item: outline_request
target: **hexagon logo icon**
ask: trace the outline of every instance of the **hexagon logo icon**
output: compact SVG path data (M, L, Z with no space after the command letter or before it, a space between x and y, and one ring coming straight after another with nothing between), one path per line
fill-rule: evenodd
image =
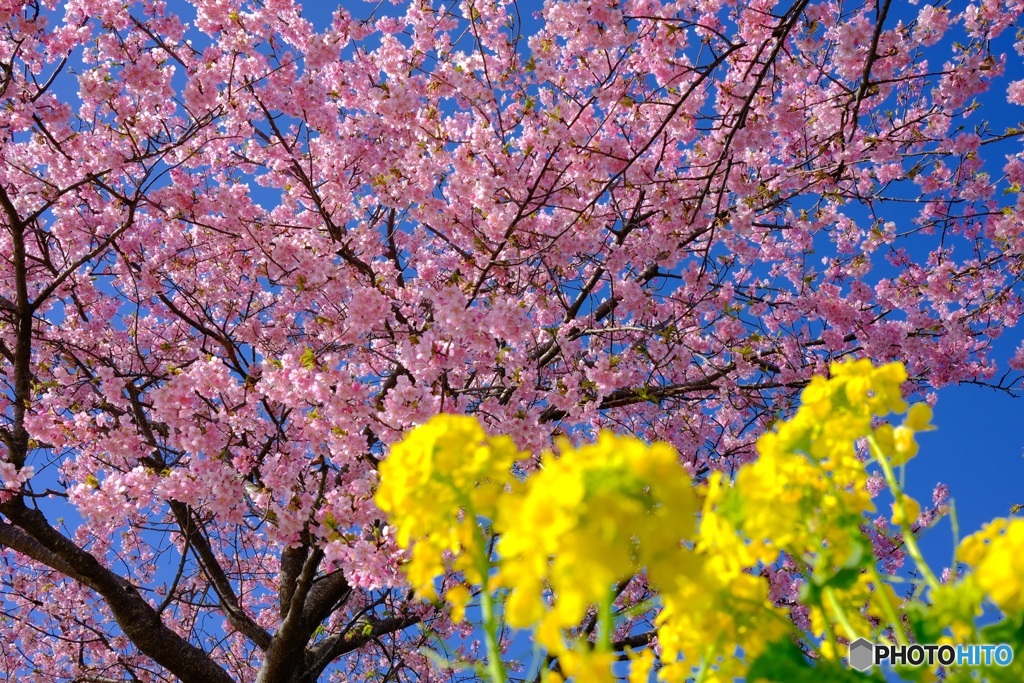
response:
M850 643L848 660L851 667L859 671L863 672L869 669L874 663L874 645L869 641L863 638L858 638Z

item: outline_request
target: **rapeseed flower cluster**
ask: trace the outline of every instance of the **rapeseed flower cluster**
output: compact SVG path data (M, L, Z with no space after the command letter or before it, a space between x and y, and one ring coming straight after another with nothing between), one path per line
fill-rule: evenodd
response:
M539 644L560 663L557 671L543 671L547 683L570 679L577 683L611 683L617 655L611 641L616 622L614 586L640 573L656 592L657 647L631 653L630 683L646 682L657 661L659 680L717 682L755 674L750 667L796 638L820 660L838 662L846 653L842 644L858 637L879 638L886 629L900 642L907 642L906 604L878 568L862 529L874 508L867 483L870 462L880 467L894 499L891 522L901 529L905 551L916 562L931 601L924 612L960 640L970 635L984 594L1007 613L1024 614L1024 571L1016 560L1024 554L1024 520L998 521L961 543L959 558L974 570L960 582L938 582L919 554L912 526L921 513L917 502L903 494L893 469L917 455L916 434L931 429L931 409L925 404L906 405L900 390L908 375L900 363L875 367L865 359L831 365L829 379L816 377L803 389L799 410L757 440L758 459L730 477L714 471L701 483L693 482L672 447L602 431L594 442L575 446L563 438L528 475L513 475L514 461L524 457L507 437L489 437L474 418L442 415L412 430L381 465L377 503L389 516L399 546L412 552L405 569L410 585L424 598L437 599L434 582L448 571L461 572L464 579L445 594L455 621L461 620L472 595L466 584L478 586L492 681L506 681L498 647L495 594L505 596L501 611L508 626L534 630ZM803 629L770 597L764 569L784 557L802 576ZM905 414L898 426L884 421L891 413Z
M757 441L758 460L741 468L730 483L722 473L712 473L703 488L705 499L695 546L710 568L698 582L706 589L698 595L706 604L720 589L735 596L725 606L712 603L702 610L717 614L721 624L740 617L759 625L742 632L694 623L681 634L680 654L701 652L692 631L721 633L715 653L729 655L710 672L726 681L743 674L738 648L749 663L769 644L786 635L775 609L755 589L766 590L766 583L751 575L756 568L772 564L783 554L795 561L811 584L806 596L812 633L821 643L821 655L836 660L843 654L837 649L835 636L850 639L873 632L872 620L884 619L886 610L901 603L888 585L882 586L866 569L872 562L860 526L874 508L867 486L866 460L856 449L859 440L874 442L880 429L887 452L873 451L877 459L894 455L893 428L886 424L874 428L874 419L909 410L899 387L908 378L902 364L875 367L866 360L831 365L831 378L814 377L801 394L801 405L793 417L778 423ZM898 431L903 451L909 454L914 432L929 428L930 408L916 405ZM901 496L896 504L903 517L917 517L912 500ZM679 611L694 614L694 595L681 603ZM738 614L737 594L748 596L746 612ZM671 671L666 680L683 680L685 670L674 676ZM668 611L675 600L670 594L665 599ZM662 615L666 626L672 621Z
M706 512L702 532L702 547L723 549L720 523L714 516L722 513L750 543L738 549L737 562L746 566L774 561L781 551L798 558L807 552L818 554L825 548L832 562L841 566L857 551L860 534L852 533L874 507L866 485L868 476L864 460L857 454L856 441L882 433L880 440L889 453L894 453L892 427L887 424L873 430L872 419L893 412L906 412L907 406L901 397L900 386L907 378L903 365L894 363L875 368L868 360L831 365L831 380L815 376L801 394L801 406L793 417L762 436L757 443L758 459L738 472L733 489L723 503ZM913 443L913 432L927 428L931 409L920 403L911 413L911 421L896 428L901 443ZM898 508L905 519L915 504L901 500Z
M972 578L975 584L1005 613L1024 613L1024 519L998 519L989 523L980 531L964 539L958 549L958 559L973 568Z
M558 454L546 453L538 472L526 480L518 495L505 497L500 504L496 528L501 535L497 549L500 559L498 583L511 590L505 610L510 624L517 627L539 626L538 635L547 649L563 651L562 630L578 625L590 607L611 599L612 585L646 566L654 577L678 571L681 540L693 536L697 503L695 491L674 449L665 444L647 444L637 439L601 431L595 443L573 448L564 440ZM552 594L554 604L549 608L543 596Z
M508 436L488 437L476 419L466 416L442 414L415 428L395 447L379 467L380 483L375 498L377 506L389 516L390 523L396 530L396 541L401 548L412 548L412 556L405 568L406 576L417 595L427 599L436 599L435 579L445 573L445 557L451 558L449 569L463 572L468 582L481 585L487 578L476 563L485 542L479 526L479 519L494 519L500 495L512 479L511 468L519 454L512 440ZM465 604L469 591L463 588L452 593L453 600Z
M758 657L770 643L780 640L790 634L791 626L783 610L772 606L768 600L768 583L760 576L745 572L723 571L722 555L695 553L690 564L680 571L673 583L660 586L663 607L656 620L662 667L659 673L659 680L680 682L694 679L695 671L704 683L729 682L746 673L749 663Z

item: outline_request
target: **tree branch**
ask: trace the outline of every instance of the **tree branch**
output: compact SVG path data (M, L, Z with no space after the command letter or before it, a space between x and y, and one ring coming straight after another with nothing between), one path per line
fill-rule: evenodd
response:
M186 545L190 546L200 565L217 595L229 623L237 630L248 638L261 650L266 651L271 645L271 635L254 621L240 606L236 595L225 572L218 561L209 541L199 528L191 511L185 503L172 500L170 506L178 525L186 539Z
M0 510L22 533L13 533L12 525L0 525L5 545L57 570L94 591L105 601L119 627L140 651L168 670L184 683L234 683L229 675L201 649L191 644L164 624L157 613L132 585L100 564L95 557L58 532L40 511L26 508L20 497L0 505Z

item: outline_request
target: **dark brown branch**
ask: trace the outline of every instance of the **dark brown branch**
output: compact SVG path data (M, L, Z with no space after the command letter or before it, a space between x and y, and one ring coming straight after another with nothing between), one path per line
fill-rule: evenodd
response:
M290 599L286 608L282 606L282 618L280 624L273 637L262 666L256 678L256 683L276 683L287 679L288 673L303 669L305 661L305 646L309 633L304 622L302 607L313 583L317 569L323 557L323 552L319 549L313 549L305 559L300 572L295 580L295 588L290 594Z
M337 570L318 579L314 583L307 596L303 610L303 618L306 624L320 624L343 602L351 595L352 590L341 570Z
M233 627L248 638L260 649L264 651L270 646L271 638L270 634L256 623L240 606L236 595L208 540L199 527L192 512L185 503L171 500L170 506L178 525L207 577L217 596L229 622Z
M332 661L345 654L358 649L368 643L385 635L403 630L420 622L420 617L412 616L408 617L389 617L370 621L371 628L365 633L351 633L347 631L332 636L324 640L309 651L310 664L306 670L306 679L311 680L317 680L321 674Z
M709 391L717 388L715 382L725 376L736 367L731 363L696 381L687 383L635 388L624 388L611 392L602 399L599 405L600 410L626 406L651 401L658 401L696 391ZM567 415L566 411L552 407L547 407L541 414L539 419L542 423L560 420Z
M157 613L132 585L100 564L96 558L57 531L40 511L27 508L19 497L0 505L0 510L18 529L8 525L0 525L4 532L3 544L37 561L53 568L96 592L108 606L118 626L140 651L185 683L234 683L229 675L201 649L193 645L165 625Z

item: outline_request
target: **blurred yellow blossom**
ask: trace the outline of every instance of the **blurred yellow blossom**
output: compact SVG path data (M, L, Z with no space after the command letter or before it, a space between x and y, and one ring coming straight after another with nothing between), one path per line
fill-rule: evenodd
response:
M519 453L508 436L488 437L477 420L473 417L442 414L415 428L400 442L394 445L388 457L380 465L380 483L374 501L389 517L390 524L396 528L396 541L401 548L412 548L412 557L406 569L408 580L418 595L425 598L436 598L433 580L445 571L441 556L450 551L455 559L454 568L464 571L469 582L480 583L486 578L479 575L474 564L476 546L483 542L478 527L478 517L493 518L500 493L511 478L511 468Z
M958 551L958 558L973 567L972 577L975 583L1004 613L1024 612L1024 564L1021 560L1024 555L1024 519L995 520L977 533L964 539Z
M902 526L911 524L918 519L921 511L920 505L912 498L906 495L901 495L893 504L892 523L897 526Z
M680 542L693 535L697 505L696 494L675 450L666 444L648 444L636 438L601 432L596 442L575 448L563 440L558 454L546 453L539 470L527 479L521 495L502 498L495 527L501 535L498 543L499 583L510 589L506 615L511 626L524 627L540 624L538 635L545 646L556 651L562 648L561 630L578 624L589 607L606 599L614 583L634 574L643 565L656 574L668 566L673 572ZM545 610L543 592L552 591L555 605Z
M831 364L830 378L814 377L801 392L802 404L791 418L778 422L756 442L759 457L730 476L714 470L696 487L671 446L601 431L595 442L575 446L563 438L528 476L512 477L511 468L520 455L508 437L488 437L475 418L442 415L411 431L382 464L376 502L388 515L400 547L412 550L405 574L418 595L433 598L436 578L452 570L463 575L445 594L453 622L461 621L477 585L490 654L499 653L491 592L507 588L502 615L509 626L534 629L537 641L559 665L540 672L544 682L611 683L617 676L610 636L616 625L613 587L643 572L660 608L654 619L658 646L628 653L630 683L646 683L655 667L660 681L724 682L754 674L754 661L781 661L768 648L791 645L794 635L817 654L822 676L846 654L842 643L858 637L877 638L885 627L902 643L908 639L907 603L879 571L862 528L874 508L867 484L870 458L881 468L894 499L891 522L904 530L922 514L919 503L903 493L893 469L917 455L916 433L933 429L927 404L906 405L900 389L908 374L899 362L876 367L864 359ZM1024 613L1024 520L998 520L962 542L957 556L974 570L959 581L941 584L924 562L912 533L903 533L903 546L921 573L930 599L917 612L961 642L977 632L973 624L985 595L1007 613ZM799 629L765 578L782 558L799 578L805 632ZM505 681L499 654L487 666L493 681ZM589 620L598 631L593 645L579 628ZM899 425L880 420L891 413L906 413ZM491 532L498 538L493 556L489 544ZM857 451L866 439L870 452Z

